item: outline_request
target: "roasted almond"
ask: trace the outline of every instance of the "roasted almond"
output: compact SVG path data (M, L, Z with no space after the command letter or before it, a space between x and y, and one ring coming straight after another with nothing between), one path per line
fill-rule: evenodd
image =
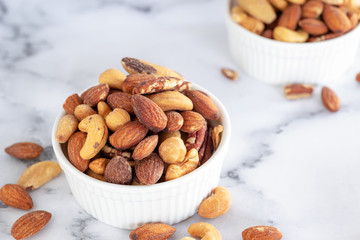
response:
M154 184L159 180L163 173L164 169L164 163L156 153L152 153L147 157L139 161L135 161L135 169L136 175L140 181L142 183L148 185Z
M204 125L205 121L204 117L200 114L196 112L192 111L185 111L181 113L181 115L184 120L184 122L180 130L183 132L191 133L199 131Z
M78 94L73 94L66 99L64 104L63 105L64 110L69 114L74 114L75 107L83 103L83 101L79 96Z
M308 84L289 84L291 85L286 85L284 88L284 94L286 98L290 100L294 100L304 98L310 97L312 94L314 89L312 85Z
M174 132L180 130L183 125L184 121L184 120L180 113L179 113L175 111L169 111L165 113L167 117L168 120L167 125L165 129L165 131L170 132Z
M51 213L45 211L39 210L37 211L29 212L18 219L13 225L11 230L11 234L14 238L18 240L27 238L35 234L45 227L45 226L50 220L52 216Z
M358 73L355 78L357 82L359 82L360 84L360 73Z
M300 5L296 4L294 4L289 6L282 12L282 13L279 19L278 26L282 26L292 30L295 30L300 19L301 15L301 9Z
M39 145L35 143L29 142L18 142L20 143L16 143L6 148L5 147L5 152L11 156L12 156L19 159L27 160L34 159L40 156L43 151L43 148Z
M311 1L307 1L302 7L302 18L319 18L320 16L323 12L324 6L323 2L316 0L309 0Z
M163 111L177 110L181 111L192 110L193 108L193 104L191 100L183 94L177 91L167 91L163 92L149 95L147 97L157 104Z
M42 161L32 165L25 170L20 177L17 183L19 185L25 189L29 190L33 190L37 189L54 178L60 174L62 170L61 170L60 166L57 162L49 161Z
M132 180L132 169L130 165L126 159L120 156L119 156L112 158L107 165L105 171L104 176L106 181L111 183L122 184L130 184Z
M135 229L130 233L129 238L132 240L164 240L168 239L176 232L176 228L173 227L169 225L161 223L150 223L141 226Z
M81 96L85 105L86 103L92 107L96 106L98 102L103 101L105 100L109 93L109 91L110 89L108 84L102 84L92 87L84 92Z
M158 132L164 130L167 124L167 118L164 112L156 103L149 99L139 94L137 94L132 96L131 103L135 114L141 123L147 127L150 130L154 132Z
M316 42L323 41L339 37L340 36L344 34L342 33L327 33L329 34L325 34L320 36L315 36L308 39L308 42Z
M27 210L31 209L33 207L33 203L32 199L28 193L24 188L19 185L13 184L5 184L0 190L0 200L7 205L15 208Z
M323 104L329 111L333 112L337 112L340 108L340 101L338 97L334 91L327 87L323 87L322 90L322 100Z
M123 109L129 113L132 114L134 113L131 103L131 94L120 92L110 94L107 98L107 102L112 109L118 108L122 108Z
M310 18L306 18L308 19L303 19L299 21L299 26L305 31L312 35L322 35L328 32L328 29L324 22L321 21L321 20Z
M329 28L329 29L335 33L344 33L348 31L352 28L352 25L350 20L347 15L343 11L336 7L331 5L325 5L323 15L323 19L326 24Z
M172 90L179 86L181 86L183 82L183 80L179 78L166 76L158 76L151 80L143 82L138 85L134 87L132 93L135 94L147 94L165 91L168 90Z
M149 156L155 149L158 143L158 139L159 139L158 135L151 135L153 136L149 136L142 140L135 148L132 155L132 159L137 160L141 160Z
M123 150L128 149L137 145L146 135L148 131L148 130L144 125L137 121L133 121L125 124L119 127L117 131L112 134L109 139L111 145L115 147L116 148Z
M219 110L213 101L212 101L210 97L199 91L195 90L190 90L185 92L185 95L192 101L194 106L194 110L198 112L202 115L207 119L212 120L218 120L220 117L220 112Z
M86 160L82 158L81 159L80 152L86 140L86 136L87 137L86 133L80 132L76 132L70 137L67 148L68 150L68 155L70 163L80 171L83 172L88 168L89 164L89 160Z
M243 240L254 240L259 239L274 240L278 240L282 239L282 235L280 231L277 228L269 226L256 226L252 227L245 229L242 233Z

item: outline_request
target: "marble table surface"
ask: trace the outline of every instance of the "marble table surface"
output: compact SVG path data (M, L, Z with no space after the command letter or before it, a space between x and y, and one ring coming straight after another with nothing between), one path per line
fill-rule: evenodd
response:
M45 150L40 159L28 161L17 160L7 155L4 151L0 152L0 185L15 183L20 175L29 165L42 160L56 160L50 142L52 125L66 97L75 92L79 92L96 83L100 73L109 67L122 70L120 59L125 56L132 56L170 67L183 74L188 80L198 83L217 95L227 108L231 118L233 130L231 144L222 171L220 185L226 186L232 194L233 203L228 213L221 217L206 221L216 226L225 240L241 239L241 233L245 228L256 225L270 225L278 227L286 239L292 240L347 239L360 239L360 231L358 225L360 214L360 84L353 79L359 69L360 54L347 74L328 86L336 91L341 100L341 110L335 114L328 111L322 105L320 95L321 85L316 87L312 98L298 101L289 101L284 98L281 86L266 85L241 73L238 81L234 82L223 77L220 72L221 67L237 68L230 55L223 13L224 2L219 0L166 0L141 1L137 0L61 0L50 1L0 0L0 125L0 149L21 141L34 141L44 146ZM34 201L34 210L43 209L51 212L54 216L46 228L30 239L65 239L69 240L92 239L128 239L129 231L108 226L94 219L81 209L73 197L63 174L31 194ZM13 222L25 212L0 204L0 239L11 239L10 230ZM170 239L179 239L186 235L187 227L192 223L206 220L196 215L176 225L177 233Z

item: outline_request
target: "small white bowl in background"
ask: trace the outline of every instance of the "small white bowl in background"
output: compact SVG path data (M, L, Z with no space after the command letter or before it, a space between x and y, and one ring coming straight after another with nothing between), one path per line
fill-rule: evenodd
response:
M322 84L337 80L341 80L341 77L352 64L356 56L360 42L360 24L354 29L340 37L320 42L304 43L288 43L269 39L253 33L249 31L233 21L230 14L230 5L232 1L226 1L226 11L225 15L231 53L235 61L240 69L252 77L270 84L305 83Z
M95 218L107 224L117 227L127 229L133 229L143 224L151 222L161 222L172 225L192 216L196 211L201 201L209 195L212 189L216 187L219 181L221 168L226 155L230 140L231 126L228 114L222 103L214 96L203 88L193 84L193 89L201 90L210 96L219 109L221 114L221 118L218 122L222 124L224 128L222 139L218 148L207 162L194 171L180 178L170 181L147 186L121 185L104 182L90 177L76 169L65 156L60 145L55 139L55 133L60 120L65 114L64 110L59 114L54 124L52 134L52 144L58 161L66 176L67 181L75 198L82 208Z

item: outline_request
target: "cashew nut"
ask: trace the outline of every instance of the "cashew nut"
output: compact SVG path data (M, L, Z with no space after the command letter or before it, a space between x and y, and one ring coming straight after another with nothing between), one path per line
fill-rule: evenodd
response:
M200 240L222 240L221 234L220 233L213 225L203 222L198 222L200 223L195 223L189 226L188 231L188 233L195 237L198 237L202 239Z
M170 132L163 131L159 133L159 144L160 144L166 140L167 139L172 137L176 137L181 138L181 133L180 131Z
M80 131L87 132L87 137L85 142L80 152L80 156L84 159L90 159L94 157L103 148L106 143L108 136L108 130L103 117L98 114L94 114L87 117L80 122L78 126Z
M194 148L189 151L188 151L186 155L183 163L177 164L171 164L166 171L165 180L168 181L178 178L187 174L195 170L199 164L199 160L198 151Z
M55 136L56 140L60 143L64 143L68 141L72 134L77 130L78 120L72 115L68 114L64 116L63 116L59 123Z
M126 123L130 122L131 119L129 113L123 109L119 108L115 108L113 111L108 114L105 118L106 123L108 127L111 131L115 132L118 128Z
M194 238L188 237L185 237L181 238L181 240L196 240Z
M217 187L212 191L213 195L207 198L202 201L199 207L198 213L201 217L208 218L215 218L222 215L226 213L230 207L231 203L231 196L229 191L224 187L218 186L220 187Z
M108 84L111 89L122 89L122 84L126 77L123 73L115 69L108 69L102 73L101 74L99 77L99 83L102 84Z

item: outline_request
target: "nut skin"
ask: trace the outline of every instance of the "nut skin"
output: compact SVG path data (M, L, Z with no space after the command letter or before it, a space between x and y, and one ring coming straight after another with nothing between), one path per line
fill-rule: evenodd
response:
M228 211L231 205L231 196L229 191L224 187L219 186L214 189L211 196L203 200L199 206L198 212L199 216L206 218L215 218L224 214Z
M211 99L210 97L199 91L195 90L190 90L185 92L185 95L192 101L194 106L194 110L201 114L204 118L211 120L216 120L220 119L220 112L216 105L215 104Z
M137 145L147 134L148 130L144 125L137 121L133 121L127 123L123 125L116 131L110 136L109 140L111 145L116 148L122 150L130 149L131 148Z
M117 92L115 93L111 93L107 98L107 102L112 109L118 108L122 108L123 109L129 113L132 114L134 113L131 103L131 99L132 95L127 93L121 92Z
M163 110L155 103L151 100L139 94L137 94L132 96L131 103L134 110L135 115L136 115L140 122L150 130L154 132L159 132L163 130L164 130L167 125L167 118Z
M183 111L192 110L193 108L193 104L191 100L183 94L177 91L167 91L163 92L149 95L147 97L157 104L163 111L169 111L174 110Z
M78 123L79 123L75 116L68 114L64 116L63 116L60 121L55 135L55 139L60 143L64 143L68 141L68 140L71 136L77 129L78 127Z
M309 0L311 1L307 1L302 7L302 18L319 18L320 16L323 12L324 6L323 2L316 0Z
M292 84L284 86L284 94L287 99L291 100L295 100L303 98L311 97L313 92L314 88L312 85L308 84Z
M231 80L236 81L238 78L238 73L234 70L227 68L222 68L221 71L222 74L227 78Z
M204 117L200 114L196 112L192 111L185 111L181 113L181 115L184 120L183 124L180 130L183 132L191 133L199 131L204 125L205 121Z
M108 69L99 75L99 83L102 84L108 84L108 86L112 89L117 89L121 90L122 88L122 84L126 77L123 73L115 69L111 68L112 69Z
M88 168L89 164L89 160L83 159L80 155L80 151L84 144L86 140L86 134L82 132L76 132L70 137L67 148L68 152L69 160L73 166L77 168L79 171L83 172Z
M27 168L22 174L18 180L17 184L27 190L34 190L40 188L40 187L59 175L62 171L60 166L57 162L51 161L42 161L37 163L36 163Z
M110 88L109 87L107 84L101 84L90 88L84 92L81 96L82 100L83 98L83 103L86 104L90 105L92 107L96 106L98 102L103 101L106 99L109 93Z
M323 17L323 19L326 24L331 31L335 33L344 33L348 31L352 28L352 25L350 20L347 15L343 11L336 7L331 5L326 4L324 8Z
M5 184L0 190L0 200L7 205L16 208L20 209L27 210L31 209L33 206L33 202L31 197L25 189L19 185L13 184Z
M158 139L159 139L158 135L151 135L153 136L149 136L142 140L135 148L132 155L132 159L139 161L149 156L155 149L158 143Z
M131 121L131 118L128 112L123 109L119 108L116 108L106 116L105 119L106 124L109 129L114 132L121 126Z
M166 128L164 130L168 132L175 132L181 129L182 125L183 127L184 120L181 114L175 111L169 111L164 113L166 114L168 120Z
M185 160L184 159L186 154L186 148L184 143L182 139L178 137L170 137L161 143L158 151L161 158L164 162L171 164L176 163L180 163Z
M326 34L328 31L328 29L324 22L321 22L323 21L317 19L307 18L308 19L303 19L299 21L299 25L302 29L310 34L315 36L320 35Z
M167 168L165 178L166 181L174 180L175 179L183 176L193 171L197 168L199 164L199 160L198 151L195 149L191 149L191 150L187 152L185 158L183 162L179 164L172 164Z
M132 170L130 165L128 161L124 158L120 156L115 156L117 157L112 158L107 165L104 174L105 180L108 182L118 184L130 184L132 180Z
M333 112L337 112L340 108L340 101L338 97L334 91L327 87L323 87L321 93L323 105L330 111Z
M222 237L219 231L212 225L208 223L203 222L199 222L197 223L191 224L188 229L188 233L195 237L201 238L203 240L222 240Z
M64 105L63 103L63 108L68 114L72 114L73 116L76 106L77 106L83 103L83 101L79 96L78 94L73 94L66 99Z
M14 238L18 240L27 238L35 234L45 227L45 226L50 220L52 216L52 214L48 212L40 210L36 211L33 211L26 214L19 218L13 225L11 229L11 234Z
M96 112L90 105L86 104L80 104L75 108L74 113L75 117L80 121L81 121L85 118L91 115L96 114Z
M152 153L147 157L139 161L135 161L135 169L136 175L141 183L148 185L151 185L156 183L161 177L163 173L164 169L164 163L156 153Z
M132 74L127 76L124 82L122 87L124 92L130 94L132 94L134 88L143 83L149 81L156 79L156 76L152 75L145 74L141 74L137 73L139 74Z
M80 154L81 158L87 160L92 158L99 153L106 143L108 138L108 129L102 116L98 114L94 114L87 117L80 122L78 126L80 131L87 133L87 137L85 143L81 149Z
M130 233L129 238L132 240L164 240L168 239L176 232L176 228L173 227L169 225L161 223L149 223L144 225L143 225L135 229Z
M181 79L183 79L182 75L168 68L155 64L139 59L132 58L128 57L124 57L121 62L124 68L128 73L133 74L140 73L147 74L151 74L159 76L166 76L175 77Z
M43 151L43 148L39 145L35 143L29 142L21 142L13 144L12 145L6 148L5 147L5 152L11 156L19 159L28 160L34 159L40 156Z
M243 240L255 240L259 239L274 240L280 240L282 239L282 235L280 231L277 228L269 226L256 226L252 227L245 229L242 233Z
M165 91L167 90L171 90L183 84L183 80L175 77L163 76L159 76L161 77L155 77L154 79L140 83L140 84L134 87L132 93L135 94L147 94Z
M105 172L106 167L110 160L111 159L103 158L99 158L90 162L89 167L91 170L97 174L104 174Z
M295 4L288 6L282 13L279 19L278 26L282 26L292 30L296 30L297 26L298 23L301 17L301 9L300 5L296 4Z

